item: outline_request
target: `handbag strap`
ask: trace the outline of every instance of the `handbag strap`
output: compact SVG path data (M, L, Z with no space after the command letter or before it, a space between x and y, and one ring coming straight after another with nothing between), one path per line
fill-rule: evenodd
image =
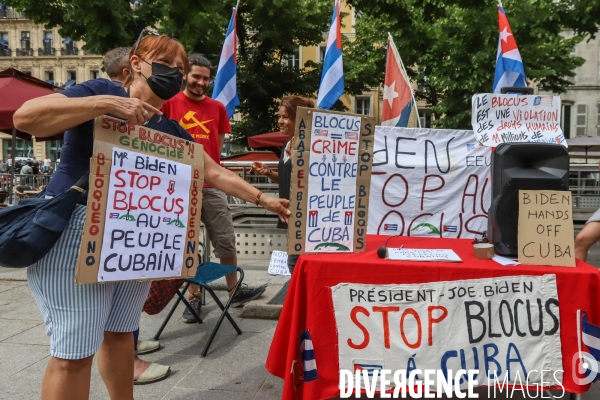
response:
M83 194L88 190L89 184L89 172L86 172L71 188L76 190L82 193Z

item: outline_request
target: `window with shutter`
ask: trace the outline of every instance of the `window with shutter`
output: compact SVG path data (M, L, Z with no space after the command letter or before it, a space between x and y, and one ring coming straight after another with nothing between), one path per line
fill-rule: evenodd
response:
M576 136L583 136L587 135L587 104L578 104L576 108Z
M367 115L371 115L371 97L369 96L360 96L355 97L355 112L358 114Z
M565 138L571 138L572 109L573 108L571 103L562 103L561 123L561 127L563 134Z

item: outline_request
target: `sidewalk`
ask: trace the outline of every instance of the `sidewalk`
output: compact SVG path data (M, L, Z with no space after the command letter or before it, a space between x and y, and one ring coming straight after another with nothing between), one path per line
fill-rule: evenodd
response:
M244 333L238 336L229 323L225 320L206 358L201 357L200 353L219 314L216 305L211 300L201 313L205 324L184 324L181 319L182 306L180 307L161 336L162 349L158 352L143 356L146 360L171 365L172 369L171 377L157 383L135 387L135 400L155 399L208 400L226 399L237 400L275 400L281 397L282 380L269 375L264 366L277 321L243 319L239 318L240 309L232 309L232 314ZM49 358L49 344L42 318L25 281L0 281L0 400L28 400L39 399L44 371ZM142 315L140 338L150 338L157 331L169 308L155 316ZM94 363L90 399L106 400L108 395ZM227 292L222 291L218 294L224 298Z

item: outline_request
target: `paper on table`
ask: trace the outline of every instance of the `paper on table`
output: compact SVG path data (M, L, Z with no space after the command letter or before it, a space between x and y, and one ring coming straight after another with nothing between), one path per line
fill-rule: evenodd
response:
M388 255L388 259L393 260L416 261L432 261L455 262L462 262L459 256L451 249L419 249L397 248L387 248Z
M514 266L519 265L521 264L517 261L504 257L498 255L494 255L492 259L498 263L504 266Z

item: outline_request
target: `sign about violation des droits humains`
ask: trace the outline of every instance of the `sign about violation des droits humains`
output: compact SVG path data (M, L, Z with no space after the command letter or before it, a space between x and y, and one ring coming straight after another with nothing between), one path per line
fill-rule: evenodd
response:
M369 187L373 149L374 117L302 108L298 108L292 152L291 200L294 205L288 227L288 254L296 254L320 252L361 252L365 250L368 213Z
M203 149L201 145L145 127L132 125L107 116L100 116L94 121L94 147L90 167L90 176L86 220L77 262L76 282L80 284L115 281L138 280L155 280L194 276L198 262L198 243L204 172Z
M472 99L472 126L478 141L484 146L495 147L502 143L528 142L551 143L567 146L560 124L561 100L559 96L539 95L490 94L475 94Z
M482 385L492 381L495 373L502 382L519 383L540 384L544 378L540 371L545 370L545 382L553 375L558 382L562 382L562 364L560 334L559 303L555 274L539 276L517 276L410 284L373 285L341 283L331 289L338 335L339 368L354 371L361 369L369 370L369 376L374 369L406 370L408 376L412 370L441 370L446 376L461 369L480 371L475 378Z

